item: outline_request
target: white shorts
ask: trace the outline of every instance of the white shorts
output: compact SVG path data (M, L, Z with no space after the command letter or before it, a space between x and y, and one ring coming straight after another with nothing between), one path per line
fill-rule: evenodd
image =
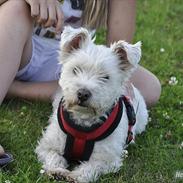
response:
M27 81L49 81L58 80L60 76L61 70L61 65L58 61L59 41L52 39L45 38L35 35L33 35L32 40L32 56L30 61L23 69L19 70L16 76L17 81L18 80Z

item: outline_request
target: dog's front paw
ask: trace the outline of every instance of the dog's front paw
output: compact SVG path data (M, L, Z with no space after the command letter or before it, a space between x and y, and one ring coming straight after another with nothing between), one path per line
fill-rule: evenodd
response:
M71 172L68 174L68 179L72 180L74 183L88 183L92 181L89 177L91 176L84 174L85 173L77 170L75 170Z
M49 169L45 170L45 173L51 178L58 180L67 180L68 174L71 172L69 170L62 168L51 168L53 169Z
M67 176L66 179L67 182L72 183L79 183L77 180L72 178L73 177Z

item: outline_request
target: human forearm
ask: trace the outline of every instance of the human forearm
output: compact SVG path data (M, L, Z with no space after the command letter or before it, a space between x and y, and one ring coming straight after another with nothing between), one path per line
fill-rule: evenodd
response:
M112 42L120 40L125 40L131 43L135 29L136 8L136 1L134 0L110 0L109 3L109 10L108 23L107 42L108 46Z
M14 81L11 86L8 92L7 97L8 98L22 98L30 100L36 100L47 101L51 101L53 96L54 96L56 89L57 91L58 85L57 81L43 82L38 82L34 83L28 82Z

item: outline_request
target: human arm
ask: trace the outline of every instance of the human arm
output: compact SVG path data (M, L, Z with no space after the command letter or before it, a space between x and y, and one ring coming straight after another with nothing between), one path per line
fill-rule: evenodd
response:
M110 43L120 40L125 40L131 43L135 29L136 8L136 0L109 0L109 10L107 36L107 44L110 45Z
M27 82L17 81L15 79L10 87L8 92L6 98L22 98L30 100L37 100L46 101L50 101L52 100L55 93L58 87L58 81L40 82Z

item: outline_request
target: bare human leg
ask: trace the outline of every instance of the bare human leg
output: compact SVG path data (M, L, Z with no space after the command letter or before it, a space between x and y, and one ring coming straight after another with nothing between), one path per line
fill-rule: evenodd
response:
M33 21L30 15L28 5L24 1L16 0L9 0L0 6L0 28L1 26L0 33L0 104L1 104L19 68L21 68L26 65L31 56L32 51L31 48L31 41L32 29Z
M133 83L136 88L138 88L145 100L148 107L150 107L156 104L158 101L160 97L161 91L161 85L157 77L152 73L146 69L140 66L139 66L131 78L131 82Z

